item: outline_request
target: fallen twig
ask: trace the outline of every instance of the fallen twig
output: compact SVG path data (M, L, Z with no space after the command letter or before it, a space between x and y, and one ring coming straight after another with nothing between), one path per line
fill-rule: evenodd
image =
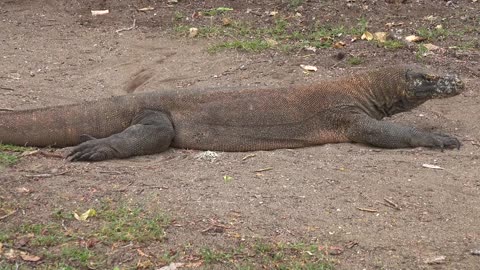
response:
M256 154L248 154L250 155L246 155L246 156L242 158L242 161L244 161L250 158L252 158L256 156Z
M133 30L136 26L136 19L134 19L133 22L132 26L127 28L123 28L116 30L116 33L120 33L120 32Z
M13 109L7 108L0 108L0 111L13 111Z
M0 216L0 220L6 219L8 217L16 213L18 211L16 210L13 211L3 216Z
M357 207L355 208L361 211L370 212L377 212L379 211L374 209L364 208Z
M30 174L25 175L25 177L32 178L47 178L55 176L63 175L69 172L68 170L66 171L65 171L57 173L50 174L50 173L39 174L35 174L29 175Z
M386 198L384 198L384 201L388 203L384 205L390 206L398 210L401 210L399 206L397 204L390 200Z
M7 87L0 87L1 90L11 91L15 91L15 89Z
M257 173L261 172L273 170L273 167L267 167L269 168L264 168L253 171Z

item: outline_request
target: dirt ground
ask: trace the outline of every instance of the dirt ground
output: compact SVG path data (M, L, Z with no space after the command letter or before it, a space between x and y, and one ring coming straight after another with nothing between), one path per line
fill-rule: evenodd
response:
M108 198L115 203L131 203L167 213L176 222L167 228L168 239L159 244L144 243L125 248L122 255L112 254L109 269L124 262L124 267L134 267L139 258L138 248L151 256L152 268L164 266L155 259L155 254L189 246L222 249L258 239L274 242L298 242L339 247L340 252L328 255L337 269L480 269L480 256L473 255L471 250L480 249L480 51L480 3L472 0L444 1L303 1L293 8L288 1L181 1L173 5L163 1L73 1L67 0L23 1L0 1L0 109L23 109L78 102L142 91L160 91L171 88L200 89L215 86L251 86L300 84L372 68L396 64L413 64L461 74L467 86L467 92L449 99L430 101L416 109L388 120L455 135L464 143L462 149L442 152L428 149L383 150L356 144L338 144L291 150L287 149L249 153L220 153L213 161L202 157L202 151L172 149L162 154L95 163L71 163L55 156L30 155L2 171L0 177L0 201L17 209L16 213L0 221L0 230L21 226L25 222L50 222L54 210L83 211ZM416 54L417 44L410 44L398 50L387 50L363 41L350 42L346 37L346 47L288 52L271 49L256 53L231 50L209 53L207 49L224 38L191 38L180 35L173 30L177 24L197 26L206 25L222 18L198 18L195 12L217 7L232 7L231 18L267 25L274 20L268 13L277 10L281 16L303 15L295 23L304 27L312 26L315 21L335 25L356 26L360 17L367 18L370 31L394 31L404 36L421 27L434 27L439 24L457 34L431 41L441 49L419 59ZM350 65L338 55L357 56L365 60L359 65ZM319 71L305 74L300 64L316 65ZM90 10L109 9L109 15L92 17ZM25 268L45 266L49 261L44 259L42 263L20 263ZM230 264L217 263L203 268L230 269ZM224 229L207 233L212 224L225 224ZM402 23L393 30L384 25L391 22ZM135 18L135 28L117 33L116 30L131 27ZM425 168L423 164L437 165L444 169ZM464 42L472 45L466 49L458 49ZM150 6L155 9L143 12L138 9ZM124 259L126 255L134 257L129 261Z

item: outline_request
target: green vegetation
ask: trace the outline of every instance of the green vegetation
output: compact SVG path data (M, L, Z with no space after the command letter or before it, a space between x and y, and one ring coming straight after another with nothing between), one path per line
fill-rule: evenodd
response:
M382 46L387 49L392 50L400 49L404 47L405 47L405 45L402 41L396 40L387 40L383 43L379 43L380 46Z
M346 36L359 36L366 30L368 23L366 19L362 18L356 27L350 28L342 25L338 26L325 25L317 24L309 30L305 28L301 29L291 19L281 18L277 18L269 25L262 27L255 26L244 22L232 21L226 26L219 23L210 23L209 25L197 26L198 30L197 37L206 38L224 38L225 40L210 47L208 52L216 52L227 49L233 49L250 52L257 52L273 48L286 51L291 50L297 50L307 46L318 48L328 48L332 47L334 43L342 39ZM174 29L182 35L187 36L191 27L190 25L179 25Z
M97 233L98 237L105 242L111 243L121 241L129 241L144 242L149 241L162 240L165 236L164 228L169 224L169 220L166 216L159 214L150 217L146 217L142 212L141 208L132 208L125 207L114 209L108 208L98 212L98 218L105 220L106 221Z
M84 267L90 268L89 265L90 259L95 256L94 252L86 248L82 247L75 246L73 247L66 247L62 249L61 254L61 258L66 262L74 263L75 264Z
M21 250L15 251L18 253L23 250L28 250L32 255L39 256L43 263L39 269L106 269L111 267L107 265L105 247L114 248L128 244L135 245L142 243L154 244L162 242L165 236L165 229L169 224L169 218L163 214L146 212L139 206L135 207L125 206L116 207L109 203L102 203L96 216L90 217L87 222L74 219L71 214L67 214L60 210L55 211L52 215L54 222L43 223L26 221L20 226L5 226L0 233L0 243L16 249L15 243L21 242L26 244ZM2 261L0 253L0 269L9 269L15 265L15 260ZM160 259L167 261L176 257L167 253ZM22 259L16 254L16 260Z
M185 17L186 16L182 13L178 11L175 11L174 16L174 20L176 21L180 21L184 19Z
M224 49L238 49L243 51L252 52L259 52L267 49L271 47L271 46L267 41L263 40L237 40L233 41L229 41L214 45L210 47L209 47L208 51L212 53L217 52Z
M226 13L226 12L233 11L233 9L232 8L224 7L217 7L219 8L215 8L202 11L201 14L204 16L214 16Z
M333 263L320 251L317 245L311 245L303 243L271 243L259 241L249 245L242 245L236 248L228 250L216 250L209 248L202 248L199 254L206 265L213 264L218 264L235 269L261 269L263 265L276 269L299 269L332 270L334 267Z
M12 165L18 162L20 154L27 151L30 151L34 148L27 147L23 147L11 145L8 145L0 144L0 169L3 167Z
M348 63L349 64L353 66L355 65L359 65L363 63L363 59L359 57L357 57L351 56L353 57L349 57L347 61Z
M432 41L438 39L443 39L448 36L450 35L450 33L447 29L443 28L437 28L429 29L424 27L417 29L417 34L421 37L426 39L427 40Z
M416 53L415 54L417 60L419 60L423 59L423 58L428 52L428 48L423 45L424 44L419 44L418 47L418 49Z
M290 0L288 6L291 9L295 9L302 5L303 3L304 5L305 0Z

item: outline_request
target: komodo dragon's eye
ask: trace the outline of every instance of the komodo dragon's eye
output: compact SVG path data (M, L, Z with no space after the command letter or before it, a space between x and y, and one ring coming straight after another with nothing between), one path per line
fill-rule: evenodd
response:
M434 75L426 74L425 73L423 77L426 81L430 82L435 81L438 77Z

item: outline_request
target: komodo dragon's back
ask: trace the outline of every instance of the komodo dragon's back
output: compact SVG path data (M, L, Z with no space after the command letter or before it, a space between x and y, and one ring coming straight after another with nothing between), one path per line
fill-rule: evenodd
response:
M358 142L389 148L426 146L444 148L459 147L460 143L456 138L446 135L426 132L380 120L384 117L416 107L429 99L453 96L465 89L457 75L436 76L407 67L391 67L340 78L321 81L311 85L271 88L245 88L193 90L176 90L128 95L79 104L4 113L0 114L0 142L21 145L46 146L68 146L77 145L70 154L71 160L101 160L162 152L170 146L182 148L229 151L244 151L302 147L327 143Z

